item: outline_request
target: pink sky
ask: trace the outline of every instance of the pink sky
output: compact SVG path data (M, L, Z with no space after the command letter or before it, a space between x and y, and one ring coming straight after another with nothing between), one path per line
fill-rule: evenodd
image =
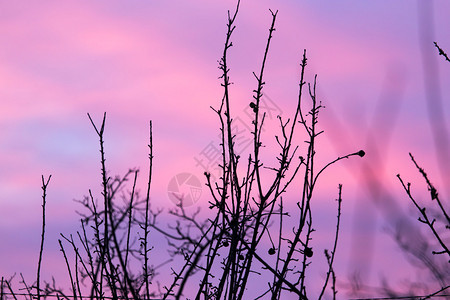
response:
M59 257L57 242L59 232L70 233L78 229L73 199L80 199L91 189L99 196L100 184L98 141L86 113L100 123L104 110L108 114L105 134L108 168L112 174L122 174L130 167L142 168L138 186L144 190L147 166L148 122L153 121L155 153L153 192L154 206L169 208L174 207L167 195L167 183L179 172L190 172L203 180L203 171L194 160L210 142L217 142L219 123L209 106L217 107L221 98L218 64L225 38L226 9L233 9L235 1L115 1L51 1L28 3L10 1L0 4L0 274L6 277L21 271L31 280L35 273L39 246L41 194L41 175L52 175L48 193L48 236L44 261L53 266L64 262ZM279 12L267 69L265 92L279 107L284 117L291 116L296 104L301 54L306 47L308 56L307 80L318 74L318 96L326 107L321 116L320 124L324 130L319 159L323 163L338 156L365 148L367 155L363 160L348 161L329 170L319 187L317 209L324 219L318 226L323 226L325 234L317 237L319 247L325 247L327 225L331 231L335 220L334 201L338 183L344 183L343 225L338 253L338 275L343 282L358 263L372 259L362 272L368 282L377 283L380 274L392 276L395 283L401 281L391 267L393 262L400 264L399 277L411 273L385 229L387 216L401 212L411 214L411 205L404 196L395 175L399 173L414 186L416 193L427 199L426 189L409 159L408 152L412 152L438 187L449 181L450 174L440 174L427 113L423 59L436 63L444 116L450 118L450 68L431 43L435 40L450 54L449 1L432 1L433 36L427 36L423 45L419 32L419 14L424 8L416 2L406 1L267 1L243 0L230 55L234 113L249 123L244 111L250 101L256 84L252 72L258 72L271 19L269 8ZM377 204L368 187L374 182L383 186L397 201L398 210ZM208 199L206 188L197 205L204 207ZM274 119L269 125L268 133L279 132ZM441 188L442 196L449 192Z

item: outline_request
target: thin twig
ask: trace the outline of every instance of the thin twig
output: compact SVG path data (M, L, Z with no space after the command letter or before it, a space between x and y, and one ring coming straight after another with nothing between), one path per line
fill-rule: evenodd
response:
M150 192L152 179L153 157L153 144L152 125L152 121L150 121L149 126L149 170L147 188L147 192L145 200L145 216L144 225L141 227L144 231L144 235L142 243L143 249L144 262L143 271L145 286L146 300L150 300L149 281L149 273L148 260L149 262L148 253L149 252L148 245L149 223L149 218Z
M436 42L434 42L435 47L438 49L439 53L439 55L443 55L446 61L450 62L450 58L448 56L444 51L444 50L440 48Z
M42 221L41 240L39 256L37 271L37 299L40 300L41 295L40 294L40 274L42 259L44 247L45 229L45 219L46 221L45 212L47 191L47 187L49 183L51 176L50 174L46 182L44 179L44 177L42 174L42 188L43 192L42 197Z
M72 273L69 262L67 258L65 250L60 239L58 239L59 244L60 246L60 250L63 254L68 272L72 290L73 294L75 300L77 300L76 287L72 274Z
M414 198L411 193L410 188L410 184L405 184L400 176L400 174L397 174L397 177L401 183L404 189L408 196L415 206L419 211L423 218L418 218L419 222L426 224L431 230L434 236L441 246L446 254L450 257L450 251L446 244L445 243L441 238L439 234L436 230L434 225L435 221L435 220L430 221L426 212L426 209L419 206L419 205Z
M336 295L335 286L335 282L336 280L334 271L333 266L335 256L338 240L339 231L340 225L341 214L342 194L342 184L339 184L339 195L337 200L338 202L338 210L335 237L333 248L331 252L331 257L329 254L327 250L325 250L325 254L328 262L329 267L323 287L320 295L318 299L320 299L323 297L329 278L331 274L332 276L333 283L332 286L333 294L334 298Z

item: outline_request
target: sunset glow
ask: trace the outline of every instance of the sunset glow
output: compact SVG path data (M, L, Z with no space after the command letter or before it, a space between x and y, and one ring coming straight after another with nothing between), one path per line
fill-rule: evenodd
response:
M149 121L152 120L154 152L152 192L152 208L171 209L175 207L168 194L168 184L179 173L193 174L204 185L206 181L200 160L208 145L219 145L219 119L210 106L218 108L223 95L217 61L222 57L226 31L227 10L233 10L236 1L111 1L42 1L36 2L4 1L0 7L0 276L6 279L21 272L31 283L35 278L39 251L41 216L41 175L53 177L48 187L47 228L42 274L47 281L54 275L61 282L67 282L67 271L58 244L59 234L75 234L79 227L78 202L91 190L97 198L101 197L100 155L97 136L86 113L99 125L106 111L105 148L109 176L122 175L130 168L140 168L137 186L143 196L147 188ZM350 299L351 282L357 275L362 283L372 287L380 286L384 277L394 289L404 290L403 279L433 282L407 261L393 239L394 226L406 235L414 233L429 234L417 220L418 214L395 175L400 174L418 198L427 202L430 197L426 184L409 158L411 152L426 171L443 199L450 197L450 159L443 162L442 145L450 136L437 140L433 136L434 129L448 135L450 131L450 64L438 53L433 41L450 54L450 2L441 0L422 4L418 1L306 1L242 0L229 57L230 69L232 112L249 138L252 125L250 104L257 83L252 73L259 71L271 20L270 9L279 13L266 67L264 93L274 115L268 116L264 134L266 145L261 155L270 164L279 153L274 136L281 133L276 114L286 120L295 114L302 52L307 50L306 80L311 83L317 73L317 97L325 107L321 112L318 126L325 132L319 136L317 163L322 166L338 157L364 149L366 156L345 160L329 168L319 180L313 208L317 210L314 251L324 261L312 267L311 285L325 276L327 268L323 250L331 248L336 219L337 184L343 184L342 222L335 267L340 299ZM289 209L295 210L301 182L299 178L283 199ZM202 208L202 214L208 216L209 190L203 185L201 195L189 209ZM159 247L157 260L164 261L166 240L160 237L151 244ZM296 142L302 154L306 152L305 137L298 133ZM244 162L252 150L250 145L241 148ZM432 111L434 106L443 115L442 123ZM161 277L171 278L168 266ZM441 97L441 107L437 106L437 95Z

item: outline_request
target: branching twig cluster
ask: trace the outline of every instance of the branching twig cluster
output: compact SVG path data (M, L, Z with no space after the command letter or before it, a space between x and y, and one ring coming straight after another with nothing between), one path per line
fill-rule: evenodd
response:
M239 0L234 13L228 12L226 40L219 66L224 94L218 108L211 107L220 120L221 175L218 180L213 180L210 173L204 172L206 185L210 193L210 217L203 220L199 217L200 210L192 212L186 210L181 199L177 208L169 211L176 219L174 224L163 226L157 222L163 210L150 210L150 195L153 156L152 123L150 129L148 186L146 196L142 199L135 189L139 171L131 169L122 177L109 177L107 169L104 137L106 112L99 127L88 114L90 121L99 139L101 171L101 201L97 200L91 191L80 203L85 210L81 214L81 230L74 235L61 235L59 243L70 283L70 290L67 294L53 282L40 286L40 269L44 242L46 190L50 178L45 182L43 178L43 226L36 284L28 287L22 279L29 299L52 297L67 299L150 299L157 296L167 299L183 299L192 294L197 299L246 299L251 282L265 280L267 285L259 285L258 298L282 299L284 293L293 293L300 299L308 299L311 292L306 280L314 253L311 241L314 230L312 204L320 175L330 166L341 160L366 154L362 150L339 157L321 167L316 164L317 138L322 132L318 127L319 113L323 107L316 94L317 75L311 84L306 84L305 73L307 64L306 49L302 55L298 96L295 111L291 119L284 120L278 115L281 133L275 137L278 149L275 166L271 166L264 162L263 155L266 145L262 138L266 117L260 108L265 83L264 75L278 12L270 11L272 19L260 71L253 74L257 84L250 106L253 110L252 133L253 149L244 163L236 148L237 137L233 130L234 122L232 109L229 52L232 46L232 38L240 4ZM150 264L150 229L167 237L171 258L181 257L184 263L179 269L172 267L173 281L159 289L151 289L150 285L156 274L156 268ZM317 292L319 300L324 297L330 280L333 299L337 293L334 265L341 219L342 185L338 187L337 221L331 251L325 250L324 254L328 267L322 287ZM299 183L299 192L293 200L296 204L295 210L285 208L283 198L289 187ZM17 299L8 280L2 279L0 300L8 294ZM306 147L297 146L297 137L300 133L306 136ZM308 95L310 99L310 108L305 111L304 99ZM294 220L293 228L287 228L286 220ZM131 191L126 191L126 185L131 180Z
M236 136L233 132L233 120L230 84L230 69L228 59L229 50L233 45L231 40L239 7L239 1L235 11L228 14L227 32L223 54L219 65L224 93L219 108L212 108L220 120L221 146L222 155L220 165L221 175L218 181L213 181L211 175L205 171L206 184L213 199L209 202L212 216L206 223L197 221L196 214L188 215L183 207L181 198L178 212L173 212L180 219L170 233L165 232L174 250L172 254L182 256L186 262L179 272L174 271L174 280L172 285L166 288L165 299L172 296L179 299L193 292L187 290L188 283L194 280L192 275L199 273L199 284L193 293L196 299L244 299L250 279L255 280L264 273L272 275L273 279L261 292L260 297L267 296L273 299L280 299L283 291L294 293L301 299L307 299L306 274L314 252L310 244L313 234L311 203L315 186L319 177L326 168L343 159L352 156L364 156L364 151L359 151L338 158L318 170L315 164L316 146L316 138L323 132L317 129L319 111L323 108L321 104L316 98L316 77L312 85L307 86L312 105L307 114L303 114L303 103L307 58L304 50L301 66L299 93L296 110L292 119L284 120L279 116L281 135L275 137L279 148L276 167L266 166L260 157L265 144L261 138L266 115L260 111L260 103L265 83L264 72L267 62L270 45L275 28L277 13L271 10L272 20L259 74L254 73L257 83L252 102L249 104L255 114L252 123L253 150L246 161L245 168L239 169L242 163L240 154L236 153ZM284 218L294 217L283 209L283 195L297 177L301 177L301 193L297 200L296 225L292 232L285 232L283 228ZM325 253L329 268L320 297L324 295L329 278L332 277L332 292L336 295L336 280L333 264L336 250L341 210L341 186L339 186L338 219L333 250ZM298 127L303 128L307 137L307 148L305 157L296 155L300 147L295 145L294 134ZM278 234L269 229L277 218L279 219L279 229ZM269 184L263 184L263 178L274 177ZM160 232L164 231L156 226Z
M37 298L55 297L69 299L149 299L158 295L159 291L151 291L149 286L155 275L155 268L149 263L149 253L151 249L149 245L150 220L150 188L152 177L152 161L153 157L152 132L152 126L150 122L150 143L148 189L146 197L141 200L135 188L139 170L130 170L122 177L111 178L107 174L106 161L104 145L104 134L106 117L105 113L100 127L97 127L89 114L87 114L97 134L100 143L102 187L102 206L98 203L90 189L89 195L79 202L84 208L86 212L80 213L81 219L81 231L77 232L75 236L62 234L58 241L66 267L70 285L70 290L67 295L63 289L57 287L55 282L45 284L45 288L41 287L40 273L44 243L45 231L45 211L47 186L50 180L50 176L45 182L42 176L43 202L41 245L38 264L36 285L28 286L22 277L22 283L30 299ZM10 285L11 280L2 279L1 291L3 300L3 295L10 295L15 299L20 294L14 293ZM127 192L124 187L132 179L132 190ZM141 266L141 269L136 271L136 266ZM9 292L4 291L5 285Z
M405 191L408 197L420 214L418 221L428 227L431 235L437 244L435 247L440 249L431 250L433 255L446 255L448 258L448 263L450 263L450 252L448 242L448 235L450 228L450 219L442 200L441 200L437 190L430 180L424 169L420 167L411 153L410 152L410 157L415 166L426 182L430 197L433 203L435 203L437 210L428 209L420 204L413 195L410 182L405 183L399 173L397 176ZM450 286L448 281L448 277L436 271L432 273L437 273L441 275L436 278L439 283L440 283L441 287L439 291L435 292L424 298L427 299L450 289Z

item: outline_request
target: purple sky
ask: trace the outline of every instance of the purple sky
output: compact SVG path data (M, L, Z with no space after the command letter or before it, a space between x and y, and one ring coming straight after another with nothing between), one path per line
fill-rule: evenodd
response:
M167 186L172 177L181 172L189 172L202 179L203 169L194 160L210 142L217 142L219 123L209 106L217 107L221 98L218 64L225 38L227 9L234 9L235 1L43 1L32 3L9 1L0 5L0 275L7 277L15 272L23 272L29 279L34 276L39 246L41 191L41 175L52 175L48 193L48 237L44 261L50 268L63 263L56 242L59 232L69 233L77 231L76 205L72 200L82 198L91 188L98 196L100 192L99 154L97 137L87 117L88 111L98 124L105 110L108 114L105 134L107 163L112 175L123 174L129 167L140 167L142 171L138 184L144 191L147 166L148 122L153 121L155 155L153 193L154 206L173 208L167 194ZM409 160L408 153L412 151L438 187L450 181L450 173L439 172L431 124L439 125L436 117L429 121L426 98L442 99L441 114L448 119L450 115L450 67L433 46L433 40L449 53L450 3L446 1L428 1L424 4L417 1L242 1L230 54L233 108L236 115L250 124L245 112L256 84L252 72L259 70L271 18L269 8L279 11L267 68L265 93L276 103L284 118L290 116L295 108L298 87L300 58L306 47L308 56L307 81L318 73L318 97L326 107L321 116L320 125L326 131L321 140L319 160L324 163L340 155L363 149L368 153L364 160L349 161L330 169L319 186L317 207L325 231L333 228L335 211L329 204L336 197L337 183L344 183L343 225L337 265L342 282L360 262L371 261L362 272L368 282L378 282L379 274L412 274L387 232L387 219L400 212L414 214L395 176L399 173L414 186L417 195L427 199L426 188ZM205 206L209 198L205 188L196 206ZM268 134L278 133L276 119L268 123ZM391 270L392 263L399 265L398 272ZM427 6L432 9L427 20ZM318 242L327 239L319 235Z

